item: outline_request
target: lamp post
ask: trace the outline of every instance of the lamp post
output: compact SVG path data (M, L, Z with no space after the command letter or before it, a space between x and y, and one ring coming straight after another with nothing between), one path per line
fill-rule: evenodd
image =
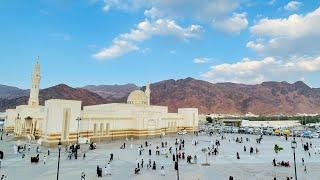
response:
M176 157L175 168L177 172L177 180L179 180L179 165L178 161L179 163L178 149L178 144L175 144L176 148Z
M81 120L81 119L79 116L76 120L78 121L77 132L76 147L75 145L76 150L75 155L75 159L77 159L78 153L77 155L78 149L79 145L78 147L79 141L79 124Z
M61 139L59 139L58 148L58 161L57 174L57 180L59 179L59 175L60 161L61 145Z
M297 147L297 143L295 139L295 137L294 137L291 143L291 148L293 149L294 161L295 176L295 180L297 180L297 174L296 163L295 150Z

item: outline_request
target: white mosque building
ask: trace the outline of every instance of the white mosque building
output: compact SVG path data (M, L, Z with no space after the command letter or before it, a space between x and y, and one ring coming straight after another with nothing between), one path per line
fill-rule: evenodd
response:
M44 106L39 105L39 88L41 76L40 75L40 66L39 61L36 62L32 76L32 83L28 105L22 105L15 108L6 110L5 122L4 127L7 132L12 133L17 137L26 137L38 139L38 142L45 146L53 146L57 145L59 141L66 143L76 142L77 136L94 141L107 141L112 139L125 138L136 138L150 136L156 136L176 132L183 129L187 131L192 132L197 130L199 118L198 115L198 109L194 108L180 108L177 113L168 113L168 106L155 106L150 104L150 95L151 93L149 83L146 87L146 91L136 90L130 93L126 103L116 103L87 106L82 106L80 101L73 100L53 99L45 101Z

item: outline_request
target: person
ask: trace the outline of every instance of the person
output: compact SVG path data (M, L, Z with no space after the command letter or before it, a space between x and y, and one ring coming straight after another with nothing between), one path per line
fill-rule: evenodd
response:
M304 166L304 171L307 175L307 168L308 167Z
M110 154L110 158L109 162L113 161L113 153Z
M244 146L244 152L246 152L246 146Z
M140 170L140 169L136 167L135 170L135 174L139 174Z
M156 170L156 164L154 160L152 169L155 170Z
M302 164L304 167L304 158L302 156Z
M165 176L164 167L163 165L161 168L161 176Z
M151 149L149 149L149 156L151 156Z
M176 161L174 165L174 168L177 172L178 168L178 162Z
M194 155L194 163L197 164L197 157L198 156Z
M98 177L102 177L102 167L101 169L98 165L97 168L97 175Z
M47 151L48 157L50 154L50 147Z
M44 160L43 158L44 164L46 164L46 163L47 158L45 154L44 156Z
M100 169L98 165L97 166L96 171L98 178L99 176L99 171Z
M4 174L1 176L1 180L5 180L6 176Z
M240 159L239 153L237 151L237 159Z
M234 179L233 176L229 176L229 180L233 180Z
M274 157L273 161L273 165L276 166L276 161Z
M83 161L86 157L86 154L84 152L83 157Z
M82 172L81 175L81 180L85 180L85 176L86 176L84 172Z
M141 161L141 168L143 168L144 162L143 158Z
M111 175L112 167L111 169L111 165L112 164L108 163L107 167L106 171L107 169L107 175Z
M105 165L104 170L104 175L107 176L108 175L107 168Z
M138 158L136 161L137 168L140 168L140 164Z

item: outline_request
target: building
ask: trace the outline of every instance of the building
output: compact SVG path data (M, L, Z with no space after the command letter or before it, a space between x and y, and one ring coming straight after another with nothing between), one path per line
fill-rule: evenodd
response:
M78 136L93 141L111 140L117 138L133 137L136 138L148 136L156 136L168 133L175 133L180 130L184 129L190 132L197 130L199 118L198 115L198 109L194 108L180 108L177 113L169 113L167 106L155 106L150 104L150 96L151 92L149 83L146 87L146 91L136 90L130 93L126 103L116 103L87 106L82 107L81 101L71 100L53 99L45 101L44 106L39 105L39 88L41 76L40 75L40 65L37 60L32 77L32 83L28 105L22 105L15 108L6 110L5 131L13 133L17 137L26 137L32 139L38 139L41 144L47 146L54 146L61 140L62 143L76 142Z

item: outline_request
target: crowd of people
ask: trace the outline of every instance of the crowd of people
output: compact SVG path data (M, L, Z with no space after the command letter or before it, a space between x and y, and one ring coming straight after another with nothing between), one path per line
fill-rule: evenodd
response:
M214 136L209 136L209 141L202 140L195 135L191 136L192 138L185 139L183 135L179 136L171 140L168 139L156 138L156 141L150 140L135 141L126 139L120 147L120 151L136 152L135 162L132 162L132 174L137 176L148 171L153 172L162 176L167 176L166 171L172 171L169 169L179 172L179 167L182 163L184 167L199 164L198 159L203 153L210 158L210 156L214 157L219 156L224 147L228 143L237 144L238 149L231 149L236 153L235 160L241 160L240 155L246 155L259 157L260 153L263 154L259 149L260 144L263 143L264 138L262 135L257 137L253 136L241 135L242 134L230 136L218 134ZM26 153L33 154L37 155L30 157L38 160L35 162L42 161L45 166L46 165L47 159L51 154L50 148L43 152L40 146L31 147L31 144L18 145L14 144L13 146L14 154L19 155L25 159ZM104 164L98 164L96 170L96 176L100 178L104 176L112 176L112 173L114 161L119 161L119 152L115 151L110 154ZM70 144L66 146L65 152L67 155L67 159L77 159L78 155L76 152L80 150L80 146L76 144ZM275 152L275 157L272 161L273 167L285 167L290 168L292 165L289 160L278 160L276 154L279 152ZM301 148L311 157L310 151L317 148L311 142L301 139ZM84 161L86 157L86 153L83 149L94 150L98 147L95 142L92 142L84 147L81 152ZM307 173L307 167L304 157L302 156L301 163L304 168L305 173ZM80 176L82 180L88 178L85 172L83 171ZM275 144L276 149L280 151L281 147ZM234 179L234 175L230 175L228 179ZM252 143L250 138L254 138ZM315 149L314 154L318 153ZM113 158L116 154L116 159ZM211 162L215 159L209 161Z

